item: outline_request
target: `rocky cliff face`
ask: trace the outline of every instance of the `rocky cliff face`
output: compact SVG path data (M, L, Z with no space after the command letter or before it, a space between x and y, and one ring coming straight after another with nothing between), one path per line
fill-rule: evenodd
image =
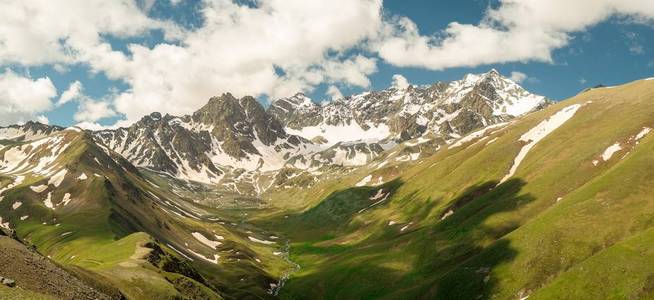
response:
M185 179L209 183L218 183L226 173L233 169L245 169L249 171L279 169L284 165L285 157L305 151L310 142L299 137L286 134L280 122L267 113L261 105L253 97L236 98L229 93L210 99L207 105L191 115L178 117L156 113L146 116L132 126L115 130L105 130L94 133L98 142L121 154L136 165Z
M305 96L300 94L273 102L268 111L285 125L288 131L309 139L320 137L326 139L328 143L349 142L357 139L382 141L386 139L401 142L421 136L427 133L437 133L447 140L457 138L475 129L507 120L539 108L549 102L543 97L531 94L514 82L502 76L494 69L487 73L478 75L470 74L461 80L447 83L439 82L430 86L420 87L410 86L404 89L391 88L386 90L369 92L336 100L322 106L315 104Z

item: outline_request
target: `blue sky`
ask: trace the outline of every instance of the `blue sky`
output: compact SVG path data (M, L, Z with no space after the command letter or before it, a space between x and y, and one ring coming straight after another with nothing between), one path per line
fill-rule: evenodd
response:
M654 34L651 10L633 11L620 7L620 1L601 0L609 11L624 9L622 13L595 18L602 12L588 12L589 22L569 25L563 20L547 21L543 28L557 27L557 31L544 36L564 34L565 43L547 46L546 54L551 59L543 59L543 50L534 50L522 58L510 49L498 49L484 57L474 53L460 53L470 56L471 65L460 63L451 66L435 57L441 54L438 43L452 22L480 27L490 8L503 13L501 1L469 0L465 1L395 0L384 1L379 17L351 18L352 35L315 31L327 37L319 42L307 38L310 43L322 44L323 48L303 49L308 40L299 38L296 45L293 23L281 29L279 39L289 39L288 43L273 44L265 50L266 43L251 48L232 42L235 52L245 52L243 58L229 51L229 46L221 43L234 35L221 35L223 20L218 18L210 29L205 20L212 10L220 14L232 8L231 16L235 16L242 5L251 9L251 14L238 15L243 19L265 13L264 2L270 2L270 10L296 9L300 12L307 7L278 4L273 1L242 1L231 6L224 0L208 1L188 0L172 3L168 0L142 0L116 10L115 19L107 18L120 26L93 23L89 26L98 37L76 42L75 35L87 37L89 32L61 32L59 36L46 37L62 41L64 58L53 55L44 56L38 53L22 57L0 46L0 64L5 71L10 69L16 76L34 81L48 77L56 91L36 93L33 100L43 104L42 110L10 109L0 113L7 120L25 120L45 116L51 124L70 126L80 122L110 125L125 120L123 124L129 124L148 111L161 110L174 114L188 113L200 107L210 95L231 91L239 95L254 94L265 104L268 99L303 91L317 102L328 98L325 92L332 85L345 95L372 89L388 88L395 73L406 77L410 83L419 85L460 79L467 73L479 73L494 68L507 77L516 71L527 76L521 83L528 90L560 101L586 88L600 84L613 85L654 76ZM433 63L422 64L421 58L403 57L404 53L379 51L391 37L410 40L398 19L407 17L416 27L420 36L429 40L429 53ZM250 20L241 20L229 28L238 34L243 30L243 40L249 40L247 34L261 28ZM63 94L75 80L83 86L82 91L65 104L57 105ZM297 61L287 53L289 44L300 54L317 51ZM336 24L336 31L351 27L328 16L315 16ZM0 41L16 39L11 33L11 27L3 32L0 24ZM110 46L110 53L96 54L94 47L102 44ZM380 37L381 28L393 28L396 32L388 36ZM175 51L154 51L155 46L171 45ZM227 53L229 58L222 61L220 55L212 55L211 48L216 46L216 53ZM196 40L206 37L188 32L203 31L207 38L206 45ZM134 55L133 44L141 45L143 56ZM21 99L10 99L6 107L21 105ZM350 12L367 17L367 12L354 7ZM517 57L502 62L503 51ZM57 23L57 16L44 10L45 16ZM551 1L567 11L566 1ZM352 0L364 2L374 10L374 0ZM44 105L38 95L48 97L51 105ZM87 11L89 16L102 15L103 11ZM266 22L274 23L276 15L271 13ZM162 61L168 59L180 64L176 67ZM307 26L304 19L299 19L298 27ZM199 48L191 51L190 43L196 43ZM246 55L250 50L252 58L252 67ZM255 68L275 70L259 73ZM513 48L509 40L502 48ZM74 1L65 1L63 5L75 5ZM10 115L15 110L21 111L21 115ZM128 32L140 26L140 32ZM118 59L112 51L124 56ZM494 44L480 43L488 48ZM107 12L115 7L104 7ZM70 17L81 19L78 14Z

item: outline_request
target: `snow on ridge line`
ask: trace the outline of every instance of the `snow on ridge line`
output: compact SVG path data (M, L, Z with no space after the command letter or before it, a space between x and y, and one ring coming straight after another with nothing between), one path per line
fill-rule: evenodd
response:
M522 148L514 160L514 162L510 170L500 182L500 184L506 181L514 175L522 161L533 147L539 142L565 123L572 118L581 106L579 103L565 107L547 119L542 121L536 126L521 136L519 140L528 143L522 147Z

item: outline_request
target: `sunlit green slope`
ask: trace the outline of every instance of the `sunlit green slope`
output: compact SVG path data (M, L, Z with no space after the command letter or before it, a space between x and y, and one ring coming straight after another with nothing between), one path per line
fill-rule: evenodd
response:
M550 299L648 298L654 291L653 245L654 205L654 136L648 129L654 127L654 80L643 80L617 87L593 89L509 123L472 136L459 145L442 148L432 156L413 163L397 160L392 153L368 167L338 179L318 184L311 189L281 191L270 195L272 204L280 208L274 213L261 213L254 218L261 225L283 233L292 240L292 259L302 266L282 290L281 298L308 298L355 299L368 298L515 299L524 297Z

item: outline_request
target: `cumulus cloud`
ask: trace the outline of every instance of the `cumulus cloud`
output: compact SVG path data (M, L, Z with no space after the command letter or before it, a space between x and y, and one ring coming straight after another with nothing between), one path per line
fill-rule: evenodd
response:
M438 70L447 68L522 61L552 62L552 51L567 45L572 35L615 15L632 22L650 22L654 16L654 2L637 0L500 0L499 4L487 10L483 19L477 24L452 23L435 35L424 35L411 19L384 13L382 0L335 0L327 1L281 0L238 1L232 0L202 0L198 14L202 21L200 26L185 30L170 21L155 19L148 14L155 2L151 0L28 0L24 1L0 1L0 65L38 66L48 64L63 74L71 65L81 65L127 85L127 89L97 100L84 98L82 88L72 85L60 96L58 104L79 100L80 108L74 119L93 123L108 116L121 115L125 118L120 124L128 124L153 111L175 114L192 113L211 97L227 91L239 96L249 95L275 98L311 91L320 84L367 88L370 84L369 76L377 71L378 58L394 66L412 66ZM140 44L131 39L146 37L156 31L163 31L165 39L154 44ZM107 37L133 41L124 50L114 49ZM168 0L161 5L184 5L186 1ZM402 86L409 83L399 77L393 81ZM337 95L333 88L330 97Z
M69 102L74 101L78 102L78 109L73 118L75 121L89 124L94 123L102 119L115 116L116 114L109 99L114 95L109 95L106 99L96 100L84 94L84 89L83 84L79 81L75 81L70 84L68 89L62 93L57 102L57 106L60 106Z
M364 39L375 34L382 21L381 0L340 0L313 2L301 0L258 0L256 7L225 0L206 0L202 12L205 21L203 26L187 34L181 44L163 43L150 48L139 45L130 45L131 57L121 57L122 63L104 64L101 68L130 84L130 89L115 98L115 109L129 120L135 120L154 110L177 114L190 113L205 103L209 97L228 91L238 96L251 95L265 95L276 98L309 91L321 83L338 83L365 88L370 85L368 76L377 70L375 59L360 55L345 55L346 51L355 47Z
M330 86L329 86L326 92L326 95L330 97L331 100L335 100L343 98L343 94L341 92L336 86L332 85Z
M116 115L115 111L111 108L109 102L100 101L96 101L89 99L81 102L78 110L74 115L74 120L78 122L87 122L92 123L105 118L111 117Z
M70 84L70 85L68 89L62 93L57 103L58 106L65 104L71 101L76 100L83 96L82 91L82 86L81 82L77 80Z
M52 99L57 96L57 91L50 79L46 77L35 79L17 74L10 69L6 69L3 73L0 73L0 125L7 125L16 123L20 123L36 119L42 122L47 122L45 117L40 114L52 109Z
M171 34L179 34L175 26L169 23L150 19L135 1L71 0L29 0L27 1L0 1L0 34L0 64L10 64L35 65L83 62L104 57L99 63L106 63L112 56L111 47L102 39L101 34L122 37L139 36L153 29L162 29Z
M40 115L36 117L36 121L43 124L49 124L49 120L46 116L42 115Z
M403 76L399 74L396 74L392 76L392 80L391 87L401 90L406 89L410 84L407 79Z
M552 51L566 46L570 40L572 33L578 32L616 15L637 22L651 22L654 17L654 2L635 0L580 0L576 1L560 0L543 1L539 0L501 0L499 6L489 9L481 22L476 25L454 22L437 35L429 36L421 35L416 24L408 18L394 18L384 26L382 36L373 46L379 51L379 55L389 63L399 66L415 66L438 70L454 67L470 67L487 64L531 61L552 62Z
M528 79L528 76L524 73L517 71L512 71L509 78L513 81L517 83L521 83Z

